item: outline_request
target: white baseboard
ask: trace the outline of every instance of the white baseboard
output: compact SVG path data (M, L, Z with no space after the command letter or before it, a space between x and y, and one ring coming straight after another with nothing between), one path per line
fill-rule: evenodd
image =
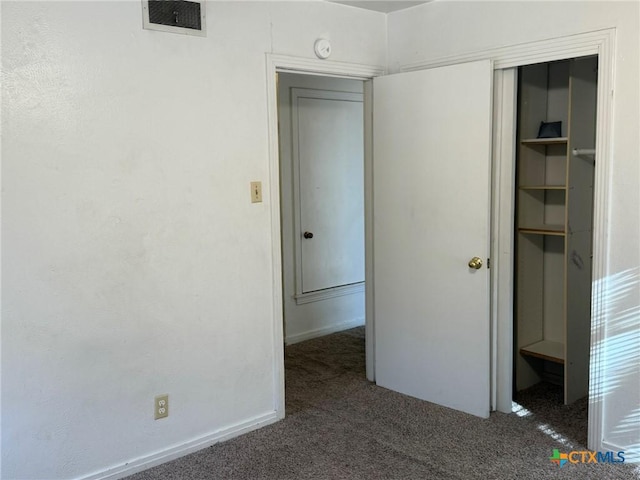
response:
M250 419L182 444L142 457L136 458L121 465L79 478L79 480L116 480L170 461L205 448L215 444L238 436L268 425L280 420L277 412L273 411Z
M604 451L621 452L619 451L625 452L625 463L640 463L640 451L637 447L632 449L626 448L604 441L602 443L602 450Z
M284 342L289 345L341 331L365 325L365 318L357 318L355 319L321 328L312 330L292 335L287 335Z

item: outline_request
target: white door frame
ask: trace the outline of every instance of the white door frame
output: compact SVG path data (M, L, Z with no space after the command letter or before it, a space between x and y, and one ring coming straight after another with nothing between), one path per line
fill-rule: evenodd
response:
M277 73L282 72L311 75L356 79L365 81L364 96L365 122L364 126L365 200L365 283L366 311L365 315L366 331L366 358L367 378L373 382L374 363L373 352L373 320L372 309L373 293L371 220L372 165L371 132L371 89L368 80L386 73L386 68L379 66L352 64L322 60L306 59L282 55L266 54L266 65L269 150L269 191L271 222L272 272L273 298L273 331L274 353L273 359L274 377L274 403L277 417L281 419L285 416L283 304L280 199L280 171L277 92Z
M491 266L492 272L492 404L498 411L510 412L512 399L513 317L513 272L515 195L514 176L517 77L515 67L591 55L598 55L597 117L596 126L596 157L594 191L593 246L591 316L591 341L589 397L588 447L593 450L618 449L607 445L603 438L604 357L601 347L608 318L604 303L606 283L600 279L605 279L609 270L607 253L609 249L608 235L609 217L607 208L609 196L613 107L612 96L614 76L615 41L616 29L611 28L558 38L499 48L406 65L400 71L408 71L482 59L493 59L495 72L494 92L493 167L492 236Z
M607 209L609 196L612 122L612 92L614 76L615 41L616 29L610 28L586 33L475 52L406 65L399 71L410 71L486 59L493 60L495 72L493 182L495 192L492 210L492 292L491 296L492 338L492 406L500 411L511 412L513 305L512 274L514 198L515 80L514 67L590 55L599 55L596 136L596 158L594 192L593 257L592 273L594 279L605 279L609 268L607 254L609 247L608 237L609 215ZM367 80L386 73L385 67L342 63L267 54L267 81L271 222L272 231L274 374L275 407L278 418L284 418L284 379L281 235L276 73L282 71ZM592 288L588 449L597 450L607 449L603 437L603 377L604 357L600 348L608 318L604 303L606 283L594 280ZM367 344L367 377L373 381L373 309L371 210L372 173L371 166L371 84L365 81L365 269Z

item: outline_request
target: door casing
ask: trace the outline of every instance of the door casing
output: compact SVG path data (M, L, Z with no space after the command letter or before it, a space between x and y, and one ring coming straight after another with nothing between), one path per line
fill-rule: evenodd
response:
M365 283L366 350L366 361L367 379L374 381L373 329L368 327L373 326L372 305L373 295L372 286L372 240L371 223L372 207L371 194L372 178L371 163L372 159L371 136L371 103L372 96L371 81L373 77L383 75L386 71L384 67L342 63L327 61L306 59L266 53L269 144L269 196L271 219L273 308L273 335L274 407L277 418L284 418L285 413L284 366L284 345L282 273L280 181L280 171L277 90L277 72L355 79L364 81L364 121L365 219Z
M492 408L504 412L511 412L513 305L512 285L514 196L514 174L513 169L515 134L514 67L597 54L599 65L596 134L596 166L594 190L593 255L593 279L606 278L609 266L606 254L609 250L607 200L609 196L612 118L612 92L614 69L615 27L597 31L454 56L406 65L399 71L410 71L485 59L493 60L495 74L492 173L495 194L492 199L491 281L492 355L491 381L492 387ZM372 204L372 143L371 122L372 92L370 79L386 73L385 67L332 62L270 54L266 55L269 136L271 236L272 241L274 374L274 405L277 416L284 419L284 377L281 235L276 73L283 72L361 79L365 81L365 260L367 379L375 380L373 349L373 324L375 317L373 309ZM603 439L603 354L596 346L603 341L604 328L592 328L591 340L588 448L595 450L620 450L618 446L607 444ZM591 318L599 320L599 326L606 326L607 318L604 306L605 282L593 282Z

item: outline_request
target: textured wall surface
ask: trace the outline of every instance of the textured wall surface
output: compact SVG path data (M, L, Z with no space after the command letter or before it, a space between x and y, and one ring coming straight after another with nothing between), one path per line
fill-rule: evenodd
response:
M334 61L385 64L385 15L322 2L209 2L207 38L143 30L140 1L119 2L2 2L3 119L2 179L2 478L48 479L80 477L163 451L275 410L272 263L265 52L313 58L313 41L322 35L332 39ZM170 394L170 418L153 421L153 397L164 392ZM262 180L264 203L250 204L249 181Z
M332 60L373 65L387 64L387 19L383 14L320 2L210 2L208 6L208 37L193 37L143 30L140 1L118 2L2 2L2 477L9 479L79 478L162 452L272 412L275 407L272 263L265 52L313 58L313 40L323 36L333 40ZM554 6L553 13L520 2L488 4L436 3L389 15L389 65L394 68L413 61L614 26L618 27L611 202L611 272L625 286L614 310L632 326L638 299L639 230L638 4L571 2ZM638 429L623 413L637 407L639 373L631 368L605 407L610 441L631 442ZM171 414L167 420L153 421L153 396L170 394ZM264 204L250 204L249 181L262 180Z

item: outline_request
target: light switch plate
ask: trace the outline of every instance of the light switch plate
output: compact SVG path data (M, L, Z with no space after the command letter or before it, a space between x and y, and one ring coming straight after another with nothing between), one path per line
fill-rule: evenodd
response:
M261 182L257 181L253 181L255 182L251 182L251 202L254 203L258 203L262 202L262 189Z

